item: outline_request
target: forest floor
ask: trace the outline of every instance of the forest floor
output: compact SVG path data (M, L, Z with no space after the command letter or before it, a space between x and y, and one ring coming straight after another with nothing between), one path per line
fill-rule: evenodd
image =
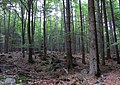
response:
M89 61L89 56L90 55L86 54L86 64L82 64L81 61L81 54L73 55L73 59L74 67L71 71L68 72L66 68L66 62L65 55L64 53L48 52L48 56L45 58L37 52L36 51L33 57L35 62L36 63L32 64L28 63L28 56L26 52L26 58L22 58L22 53L20 52L10 52L7 54L0 54L0 85L4 85L6 77L13 77L16 81L16 83L19 83L15 85L120 85L120 65L117 64L115 60L116 60L115 58L113 59L106 60L106 65L104 66L101 65L100 67L101 71L101 76L98 78L94 78L89 75L89 66L88 59Z

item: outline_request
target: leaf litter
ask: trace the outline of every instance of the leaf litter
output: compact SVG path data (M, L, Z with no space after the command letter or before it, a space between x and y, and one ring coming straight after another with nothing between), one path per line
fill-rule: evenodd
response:
M0 75L13 74L13 73L19 76L23 76L30 77L24 81L18 77L16 78L18 78L20 82L24 82L25 84L26 85L120 85L120 65L117 64L116 61L112 60L113 59L107 60L106 61L106 65L104 66L100 66L101 70L101 77L97 78L93 78L93 77L89 75L89 64L88 59L89 61L89 56L87 53L86 58L86 63L88 64L82 64L81 62L81 58L82 58L80 54L74 55L73 54L74 60L74 67L69 73L68 70L66 69L66 65L65 54L63 53L59 53L55 52L51 53L50 51L46 59L44 61L42 58L43 56L38 53L34 54L33 56L35 63L33 64L28 63L28 56L26 52L26 58L22 58L22 53L20 52L12 52L8 54L2 54L0 55L5 56L5 60L2 56L2 58L0 61L0 66L7 65L11 65L16 67L12 69L7 69L2 71ZM10 56L12 57L7 57Z

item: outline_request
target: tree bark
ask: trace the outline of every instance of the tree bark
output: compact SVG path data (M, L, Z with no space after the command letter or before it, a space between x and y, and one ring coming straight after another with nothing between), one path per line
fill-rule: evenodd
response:
M28 62L30 63L34 63L34 61L32 55L32 43L31 38L30 25L30 19L31 7L31 2L32 4L31 0L28 0L28 36L29 48L29 55Z
M31 42L32 54L34 54L34 30L35 32L34 23L34 7L33 9L34 5L34 1L32 0L31 3L31 10L32 8L31 12L32 10L32 14L31 27L31 34L32 32L31 38Z
M25 41L25 30L24 26L25 28L24 23L24 10L23 6L21 6L21 10L22 20L22 49L23 59L25 56L25 47L24 49Z
M67 50L66 55L67 53L67 66L68 70L72 69L72 57L71 44L71 37L70 24L70 4L69 0L66 0L66 26L67 24L66 29L66 46Z
M65 10L65 1L63 0L63 8L64 20L64 25L65 37L66 35L66 23ZM64 42L65 40L64 47L65 52L66 52L66 48L67 50L66 45L66 36Z
M116 30L114 17L114 12L112 2L112 0L110 0L110 6L111 10L112 20L113 25L114 33L115 42L117 43L117 39ZM120 64L119 52L118 48L118 44L115 45L117 60L117 63Z
M105 0L103 0L103 8L104 18L105 26L106 38L106 45L107 55L107 59L110 59L111 58L110 51L110 47L109 36L108 31L107 18L106 9Z
M100 33L101 35L101 27L100 23L101 25L100 20L100 0L96 0L97 10L97 30L98 42L99 40L98 44L99 54L101 54L102 49L100 47L102 46L100 46L102 41L101 41L100 37L101 39Z
M38 46L39 49L40 54L41 52L40 53L42 44L41 39L41 35L42 23L42 15L41 11L42 11L40 6L40 28L38 30L38 34L39 32L38 37L39 35L38 40L38 45L39 47Z
M88 3L88 7L89 21L90 36L90 74L93 76L99 76L100 74L99 64L98 59L99 61L98 57L99 59L98 55L98 51L97 48L98 50L97 39L97 33L96 28L95 13L94 0L89 0Z
M6 25L6 17L5 19L6 15L5 10L4 11L4 23L5 35L5 39L4 50L5 54L6 52L6 36L7 32Z
M81 23L80 21L81 25L81 37L82 49L82 63L86 64L84 63L86 63L85 60L85 52L84 45L84 41L83 28L83 19L82 15L83 17L82 12L81 0L79 0L79 4L80 14L80 19Z
M43 42L44 46L44 57L46 57L47 53L47 48L46 43L47 45L46 39L47 41L46 36L46 11L45 13L46 9L46 0L44 0L44 7L43 14L44 18L43 25L43 31L44 43Z
M103 7L102 0L100 0L101 6L100 5L101 10L100 17L99 15L100 21L100 29L101 27L100 31L100 35L101 39L100 37L101 41L100 39L101 43L100 42L101 46L100 44L101 53L102 63L102 65L105 65L105 53L104 46L105 48L104 43L104 35L103 22L103 17L102 19L103 11L102 12Z
M71 22L72 20L71 25L71 27L72 31L71 29L72 35L72 52L74 55L76 51L75 47L76 49L75 45L76 43L75 38L75 34L74 21L74 16L73 11L74 13L73 6L73 0L71 0L70 3L71 7L70 5L71 13L70 11L71 17Z
M37 4L37 0L36 1L35 5L36 3L35 13L34 10L34 1L32 1L32 51L34 55L35 46L34 45L34 41L35 29L35 24L36 16Z
M63 30L64 26L64 17L61 17L61 33L62 39L61 48L61 52L62 52L66 51L64 49L65 46L64 45L65 42L64 37L64 28ZM64 16L63 10L62 9L64 8L60 7L62 8L61 11L61 16Z
M6 48L5 52L8 53L9 49L9 42L8 44L9 40L9 37L10 33L9 35L10 27L10 19L11 13L9 9L9 13L8 24L8 29L6 29L5 40L5 50Z
M109 25L110 29L110 43L111 45L115 42L114 38L114 34L113 31L114 33L113 29L112 20L108 18ZM111 54L115 54L115 46L111 46L111 50ZM111 16L110 14L109 16Z
M12 44L11 51L13 52L14 51L15 53L16 50L14 45L16 45L15 40L16 36L15 38L16 25L16 12L15 14L13 24L13 28L12 37L13 35L12 39L13 37ZM17 41L16 40L16 42L17 42Z

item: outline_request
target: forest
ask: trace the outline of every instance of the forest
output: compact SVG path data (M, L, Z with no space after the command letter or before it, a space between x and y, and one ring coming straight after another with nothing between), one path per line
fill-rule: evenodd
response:
M120 85L120 0L0 0L0 85Z

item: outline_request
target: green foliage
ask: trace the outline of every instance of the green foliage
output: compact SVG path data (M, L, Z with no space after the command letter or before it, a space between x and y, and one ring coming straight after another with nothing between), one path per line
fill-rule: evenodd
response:
M18 84L22 82L26 82L25 83L30 79L29 77L20 75L19 78L16 78L16 84Z
M11 38L10 42L14 42L21 43L21 34L22 30L21 15L21 11L20 7L22 4L26 14L27 10L27 0L24 0L24 2L20 2L23 0L2 0L0 3L1 8L0 11L0 31L3 35L5 33L4 24L4 17L3 15L5 10L6 16L5 15L6 25L6 29L8 29L8 10L11 10L11 14L10 29L10 40ZM62 0L47 0L46 3L46 19L47 25L46 23L47 35L47 42L49 46L50 44L50 38L53 42L53 45L56 45L57 43L57 37L58 39L58 40L61 45L62 46L64 42L63 42L65 34L64 27L63 10L63 4ZM39 2L41 1L38 0L37 9L36 8L36 1L34 0L34 7L33 9L35 14L35 10L36 12L35 29L35 37L34 35L35 42L35 48L38 48L39 44L43 45L43 5L43 1ZM71 34L73 34L73 32L76 36L80 36L80 14L78 0L72 0L70 4L74 5L73 6L73 16L74 28L74 32L72 31ZM88 44L85 42L88 42L88 3L86 1L82 1L82 11L84 18L84 36L85 44ZM118 36L120 33L119 29L120 27L120 9L118 7L118 2L117 0L114 0L113 4L112 2L114 9L115 19L117 31ZM28 43L27 34L27 22L26 20L25 37L25 42L26 42L24 46L19 45L20 47L24 47L26 48L28 46L27 41ZM110 13L110 9L109 0L108 0L107 7L108 14L108 18L111 18ZM73 26L71 24L71 31L72 29L73 30ZM40 12L41 14L41 23L40 20ZM11 3L11 9L9 9L9 8L9 7ZM11 33L15 30L15 34ZM15 14L16 16L16 21L13 20L15 20ZM15 22L15 27L13 27L14 23ZM24 15L24 16L26 19L28 18ZM13 7L12 6L15 6L16 3L16 7ZM119 44L119 41L118 42Z

